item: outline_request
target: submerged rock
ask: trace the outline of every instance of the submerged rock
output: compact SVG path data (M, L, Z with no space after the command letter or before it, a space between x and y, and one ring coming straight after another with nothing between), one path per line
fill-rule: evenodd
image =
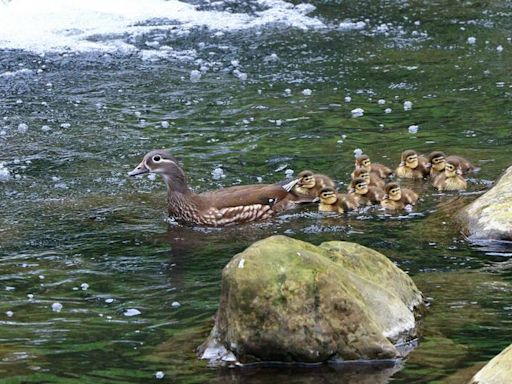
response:
M492 188L458 213L457 218L462 225L464 231L471 240L512 240L512 167L509 167L493 188Z
M214 327L208 339L199 349L200 357L215 363L237 361L243 363L266 361L317 363L329 361L393 359L401 356L394 344L409 340L415 336L415 311L423 306L423 297L410 278L383 255L373 250L354 243L336 241L324 243L318 246L283 236L274 236L257 242L233 258L223 270L221 301Z
M512 344L491 360L479 371L475 374L468 384L507 384L511 382L512 376Z

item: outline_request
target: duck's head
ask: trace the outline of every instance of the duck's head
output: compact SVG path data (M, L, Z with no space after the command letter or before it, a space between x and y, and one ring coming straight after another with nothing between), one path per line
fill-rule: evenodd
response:
M335 204L337 201L337 196L336 192L333 188L329 187L326 187L321 190L318 196L320 201L322 204L331 205Z
M399 201L402 197L401 193L401 189L399 184L395 182L391 182L386 185L385 190L386 194L385 199L388 199L394 201Z
M412 150L407 150L403 152L402 151L401 160L401 165L413 169L417 168L419 163L418 159L418 155L416 151Z
M186 177L184 172L178 164L177 160L165 150L154 150L147 153L137 167L127 174L131 177L146 173L154 173L161 174L165 180L169 188L177 190L187 189Z
M361 155L356 157L355 164L356 168L361 168L365 169L369 171L371 166L371 161L368 155Z
M352 181L351 186L354 192L358 194L363 195L367 193L368 191L368 184L365 179L359 178L357 178Z
M438 172L442 172L445 168L446 159L445 161L446 156L443 152L437 151L435 151L429 154L429 162L432 166L432 169L436 170Z
M460 164L457 160L453 159L450 160L446 162L444 170L445 172L446 177L454 177L457 175L461 175L462 173L461 169L460 168Z
M353 175L354 175L353 179L360 178L361 178L368 182L369 184L370 178L370 172L367 170L363 168L358 168L354 171Z
M299 180L297 184L298 186L309 189L314 188L316 184L316 181L313 172L309 170L305 170L301 172L297 176Z

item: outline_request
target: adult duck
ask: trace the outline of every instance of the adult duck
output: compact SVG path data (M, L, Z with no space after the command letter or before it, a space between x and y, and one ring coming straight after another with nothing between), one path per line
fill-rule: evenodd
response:
M221 226L267 219L279 212L294 206L295 196L288 192L296 185L297 179L284 185L274 184L262 184L237 186L196 194L189 188L185 173L174 157L164 150L154 150L146 154L138 166L127 175L134 176L146 173L161 174L167 186L168 208L169 216L184 224L195 224L209 226Z

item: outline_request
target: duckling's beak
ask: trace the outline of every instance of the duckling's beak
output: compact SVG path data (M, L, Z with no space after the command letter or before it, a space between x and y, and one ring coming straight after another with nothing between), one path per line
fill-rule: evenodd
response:
M130 173L129 171L128 176L134 177L135 176L149 172L149 170L146 166L143 160L135 169L133 169Z
M462 175L463 173L461 168L457 168L456 173L458 175Z
M389 195L387 194L386 193L383 197L383 200L388 200L389 199Z

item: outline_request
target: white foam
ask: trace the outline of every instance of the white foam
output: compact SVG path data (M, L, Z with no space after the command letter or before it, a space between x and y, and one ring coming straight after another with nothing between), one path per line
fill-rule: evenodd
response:
M218 32L225 32L261 28L276 24L306 30L312 28L324 28L325 24L317 18L308 16L316 7L303 4L295 5L282 0L257 0L258 5L264 9L253 14L235 13L224 11L209 11L199 10L193 5L176 0L107 0L13 0L9 2L0 2L0 44L2 48L22 49L38 53L72 51L84 52L93 51L108 52L131 51L138 50L125 35L133 37L153 31L171 32L179 36L185 35L195 27L205 27ZM153 43L150 48L162 48ZM148 26L148 21L159 21Z

